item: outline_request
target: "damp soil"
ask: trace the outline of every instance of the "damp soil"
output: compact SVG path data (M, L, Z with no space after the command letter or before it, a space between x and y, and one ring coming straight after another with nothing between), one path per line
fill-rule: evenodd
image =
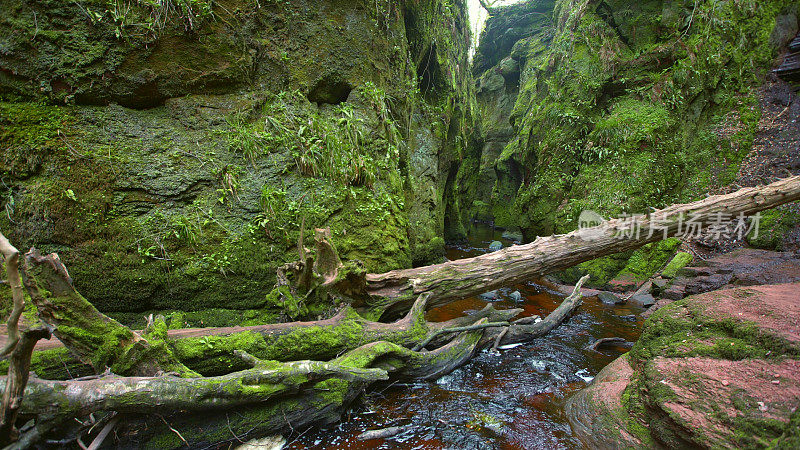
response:
M628 349L621 347L600 347L599 351L585 349L596 340L605 337L620 337L632 342L639 338L643 321L639 316L643 309L634 305L605 306L598 299L586 299L575 315L546 337L495 353L484 350L466 365L435 381L406 384L397 383L380 386L365 395L364 399L349 412L341 423L326 429L311 429L299 436L290 436L288 448L337 449L433 449L448 448L471 449L525 449L586 448L572 431L564 411L565 402L570 394L586 386L601 369ZM557 307L564 296L534 282L499 289L499 301L494 302L497 309L524 308L523 316L546 315ZM451 260L475 256L487 252L492 241L501 241L504 247L515 243L502 237L501 231L477 224L471 231L467 244L448 247L447 257ZM479 297L472 297L429 311L428 320L444 321L484 307L487 302ZM389 438L362 441L357 438L364 431L400 426L403 432ZM516 290L522 294L522 302L514 302L511 295Z

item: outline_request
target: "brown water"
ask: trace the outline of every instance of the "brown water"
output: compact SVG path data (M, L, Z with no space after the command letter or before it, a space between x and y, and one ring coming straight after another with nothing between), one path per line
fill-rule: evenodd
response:
M447 448L470 449L528 449L585 448L571 430L564 412L565 401L571 393L586 386L597 371L627 350L602 348L600 352L585 350L585 346L602 337L621 337L633 342L639 337L642 321L638 315L643 309L635 306L609 306L587 299L575 315L548 336L497 354L483 351L465 366L435 381L410 384L391 384L377 387L337 425L328 429L312 429L299 436L291 436L289 448L342 449L436 449ZM524 309L523 316L539 315L543 317L558 306L563 297L538 284L528 283L499 290L502 300L494 303L500 309L519 307ZM484 254L493 240L500 240L506 247L513 242L500 238L500 232L479 225L471 230L469 244L448 248L448 259L456 259ZM484 307L485 301L474 296L428 312L428 319L435 321L447 320ZM363 431L402 425L407 430L392 438L362 442L355 438ZM508 298L515 289L523 293L523 302L516 304Z

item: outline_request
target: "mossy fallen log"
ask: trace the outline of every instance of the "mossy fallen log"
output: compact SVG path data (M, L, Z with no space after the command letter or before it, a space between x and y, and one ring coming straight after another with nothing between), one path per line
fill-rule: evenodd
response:
M26 287L41 320L53 327L55 336L82 361L93 366L99 373L108 368L116 374L146 376L164 372L173 372L186 376L198 375L176 359L162 340L149 340L101 313L75 289L68 272L57 254L43 256L34 248L25 255Z

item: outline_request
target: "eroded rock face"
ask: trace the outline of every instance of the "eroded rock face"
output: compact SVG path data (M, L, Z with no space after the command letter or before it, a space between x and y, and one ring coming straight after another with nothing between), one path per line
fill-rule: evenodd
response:
M641 338L629 353L608 366L599 374L592 385L569 399L567 411L574 428L591 446L610 448L695 447L729 448L776 446L780 448L795 448L800 442L796 424L800 421L800 310L797 294L800 284L789 284L735 288L702 294L676 302L657 311L647 322Z
M488 114L483 121L485 130L505 130L510 123L513 131L511 139L494 140L486 133L486 146L474 158L469 171L498 183L490 195L461 181L465 205L479 201L471 215L494 216L496 222L521 227L527 239L574 230L581 211L592 210L609 217L703 197L708 192L735 181L739 167L752 145L759 118L748 105L758 104L757 88L763 81L754 81L753 74L765 74L797 29L797 3L792 1L740 2L599 1L553 2L530 0L509 8L500 8L487 23L475 61L476 77L481 77L479 102ZM519 76L518 82L499 90L499 76ZM503 211L492 209L493 202L515 205ZM514 73L511 61L519 64L519 74ZM510 97L515 105L509 109L504 107ZM711 18L723 16L731 20L722 22ZM737 47L736 41L747 41L747 46ZM489 178L487 167L497 174Z
M0 168L2 186L0 228L21 248L32 246L60 253L80 290L104 312L136 312L148 310L265 309L257 321L276 317L282 310L265 296L274 282L275 267L298 256L296 246L303 222L308 242L315 227L329 227L343 260L362 262L367 271L380 271L436 261L444 252L445 188L454 163L470 140L472 83L467 61L469 31L464 2L323 1L261 2L246 0L198 1L185 11L135 3L123 13L106 2L10 1L3 4L0 20ZM238 315L215 311L201 325L219 324ZM316 305L309 314L323 313L327 305Z
M528 41L541 36L543 27L549 22L555 2L537 0L524 2L498 9L488 21L475 56L472 70L477 80L476 100L480 112L480 132L475 146L470 147L461 164L457 177L459 190L454 193L460 202L460 219L464 221L475 220L491 222L505 229L517 225L511 213L511 206L522 181L522 169L517 158L505 151L509 143L517 137L511 118L519 92L521 70L527 58Z

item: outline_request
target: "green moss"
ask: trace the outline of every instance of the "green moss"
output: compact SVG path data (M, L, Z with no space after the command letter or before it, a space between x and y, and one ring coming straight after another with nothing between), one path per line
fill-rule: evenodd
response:
M768 448L778 450L787 450L800 447L800 409L793 411L788 424L786 424L783 432L780 436L769 443Z
M242 332L224 336L210 336L199 338L184 338L174 342L176 356L190 367L205 375L214 374L221 370L239 368L243 363L232 354L235 349L245 351L261 359L283 361L295 359L328 360L339 352L356 347L361 342L363 326L360 317L351 311L346 320L338 326L329 327L313 326L294 329L287 332L267 335L255 332Z
M641 281L649 279L665 266L681 243L675 238L647 245L635 251L603 257L588 261L556 274L558 278L567 283L573 284L583 276L587 274L592 275L588 286L602 287L613 279L620 278Z
M760 115L755 89L776 53L770 41L776 16L794 5L787 0L719 4L704 0L689 8L676 4L607 2L600 7L586 2L556 1L551 16L531 28L518 43L529 51L512 50L523 63L519 94L511 119L515 130L510 153L497 160L514 158L526 180L515 195L511 216L529 237L575 230L578 213L590 209L611 217L626 212L639 212L701 197L714 187L731 183L751 146ZM487 25L488 30L504 19L500 14ZM736 44L745 40L752 43L745 48ZM690 16L692 27L684 30Z
M626 430L641 441L645 446L652 446L655 442L647 425L650 422L648 417L647 406L644 402L641 390L641 383L638 377L634 377L622 393L620 398L622 407L618 413L618 417L626 426Z
M555 275L564 282L569 284L573 284L588 273L591 277L587 286L601 287L605 285L619 273L626 265L631 252L621 254L617 254L588 261L559 273Z
M297 298L291 294L289 286L284 285L275 288L266 296L266 304L279 308L290 317L295 318L300 317L308 313L308 309L305 305L302 299Z
M667 265L662 272L662 276L668 278L673 278L677 275L678 271L682 269L688 265L692 262L694 258L691 254L684 252L678 252Z
M464 2L413 2L401 8L386 1L368 8L356 3L334 8L310 8L293 1L262 7L250 0L174 2L176 14L165 14L149 2L133 2L120 12L104 0L72 4L59 0L11 1L0 21L4 58L0 85L6 103L2 108L2 143L13 150L0 156L0 171L11 190L0 193L9 215L0 215L0 225L20 247L37 246L60 253L80 290L104 312L139 313L153 310L260 309L265 306L265 287L274 285L275 268L295 258L300 223L305 217L308 233L315 227L331 227L344 260L363 262L366 270L377 272L435 261L441 257L445 209L443 179L468 142L472 118L471 75L468 69L468 22ZM346 86L350 100L334 105L314 101L317 92L338 83ZM286 193L281 206L269 210L260 195L263 189ZM296 47L297 35L312 36L303 48ZM38 99L59 107L14 101ZM433 159L424 167L411 161L421 157ZM277 317L282 311L274 306L264 316ZM308 305L317 312L330 305Z
M318 383L313 387L320 392L320 406L336 405L340 406L345 404L347 396L349 393L351 387L349 382L339 379L330 379L325 381Z
M787 207L783 207L762 212L757 231L755 227L747 237L747 242L754 247L758 248L774 250L783 250L785 235L790 231L800 224L800 215Z
M93 375L95 371L93 367L80 361L68 350L64 347L61 347L52 349L33 352L31 359L31 372L35 373L37 377L44 379L55 380L66 380L84 376ZM6 373L8 369L8 361L0 361L0 373Z
M651 277L664 267L670 260L681 243L679 239L670 239L647 245L634 252L624 269L617 275L623 277L629 275L638 280L645 280Z
M738 360L753 358L766 359L779 359L786 356L795 357L800 356L800 348L782 338L766 332L755 324L750 322L731 319L715 319L705 314L705 309L694 302L690 298L675 302L657 311L648 320L641 336L630 352L632 362L649 361L657 356L672 357L685 357L698 356L723 359Z
M20 103L0 102L0 145L5 149L0 160L0 174L14 178L26 178L36 173L39 169L43 159L57 144L58 131L64 129L68 117L61 109L37 103Z

